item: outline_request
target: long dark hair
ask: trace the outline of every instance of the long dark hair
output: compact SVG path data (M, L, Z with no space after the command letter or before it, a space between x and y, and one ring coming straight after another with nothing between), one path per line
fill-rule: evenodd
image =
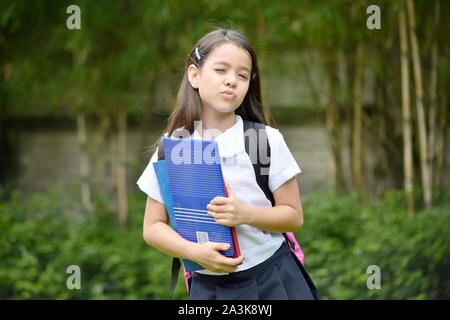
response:
M233 29L226 29L220 28L212 31L201 38L195 45L187 57L183 78L178 92L174 110L170 116L167 127L164 132L167 132L169 137L178 128L183 127L192 134L194 130L194 121L200 120L201 110L201 99L198 91L193 88L188 79L188 66L194 62L200 69L211 51L225 43L233 43L239 46L245 50L250 54L252 62L252 66L251 77L248 91L241 105L235 110L235 114L240 115L242 119L263 123L269 125L264 110L261 99L260 78L256 55L252 46L248 40L240 31ZM197 46L202 56L201 60L197 59L195 52Z

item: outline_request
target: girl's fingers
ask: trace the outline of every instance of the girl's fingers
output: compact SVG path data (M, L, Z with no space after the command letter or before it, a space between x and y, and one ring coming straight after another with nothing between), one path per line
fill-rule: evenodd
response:
M237 267L229 266L228 265L223 267L224 271L228 273L235 272L236 268Z
M230 247L230 245L226 243L213 242L209 242L212 246L214 249L215 250L228 250Z
M229 216L225 215L222 215L220 216L216 214L215 213L214 218L216 223L223 225L232 226L232 222Z
M229 199L226 197L216 197L212 200L211 200L210 204L215 205L221 205L226 204Z
M232 227L235 226L230 220L222 219L218 220L216 220L216 223L221 225L228 226Z
M242 264L245 258L243 257L245 256L240 255L242 256L240 256L236 258L232 258L233 261L231 261L232 265L237 267L238 266Z
M224 271L222 272L229 272L227 273L234 272L235 272L237 268L243 261L243 256L241 256L237 258L229 258L225 257L225 260L223 260L218 268L219 269Z
M224 210L228 207L224 204L220 205L216 204L210 204L207 206L207 210L212 211L221 212L226 211Z
M229 266L236 267L243 263L244 258L245 257L241 255L240 257L234 258L224 257L225 260L223 262L224 264Z
M216 212L212 211L208 211L208 215L216 219L225 219L230 217L231 216L227 213Z
M215 259L219 259L214 263L216 267L212 267L212 270L218 272L227 272L225 273L235 272L237 267L241 264L243 263L244 258L242 255L236 258L232 258L224 256L218 252L216 253L220 255ZM220 243L210 242L207 244L212 247L215 250L220 251L224 251L228 249L229 249L229 244L224 243Z

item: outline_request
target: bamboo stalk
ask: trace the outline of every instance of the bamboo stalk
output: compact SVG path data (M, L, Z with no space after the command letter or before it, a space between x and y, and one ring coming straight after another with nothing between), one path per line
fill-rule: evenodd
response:
M111 121L109 116L105 113L102 113L100 121L98 128L99 136L97 154L96 159L96 167L95 178L96 184L98 189L103 191L104 193L109 194L112 188L109 182L107 177L110 176L107 169L108 161L111 157L108 147L108 143L110 139Z
M378 138L379 142L376 154L377 159L375 164L379 166L379 176L375 175L376 191L376 196L379 197L383 194L387 188L388 182L387 180L388 176L388 165L386 145L387 138L386 109L383 85L383 81L379 80L376 83L376 104L379 108L379 114L380 120L378 134ZM365 116L363 121L364 121L366 127L372 127L370 124L370 117Z
M363 162L362 158L363 154L362 149L362 134L363 118L362 101L363 79L363 45L359 42L356 47L355 66L354 86L353 105L353 131L352 139L353 143L352 154L352 184L354 189L362 189L363 185L363 167L362 169Z
M446 144L447 128L447 119L448 105L447 94L448 90L442 90L440 95L439 112L440 110L439 123L439 128L437 136L436 147L436 180L435 182L436 188L441 189L443 188L445 170L446 156L446 152L445 148Z
M420 155L422 185L423 189L423 194L425 205L429 209L432 205L432 194L430 174L430 162L428 150L428 144L426 123L426 119L423 100L423 90L422 75L418 42L415 30L415 20L414 5L412 0L407 0L407 8L409 32L413 66L415 85L417 118L419 135Z
M87 152L87 137L86 130L85 113L81 112L77 114L77 122L78 142L80 150L79 158L80 160L81 191L81 201L84 208L91 212L93 211L93 208L91 200L91 196L89 180L90 175L89 162L89 158Z
M433 185L433 181L434 179L433 175L433 171L435 156L436 119L437 101L437 48L437 44L433 42L432 49L431 59L430 86L430 109L428 122L429 124L429 142L428 140L429 147L428 149L429 153L428 157L430 162L430 175L431 185Z
M437 73L438 51L438 46L437 41L435 37L433 37L433 42L431 50L431 61L430 84L430 103L429 126L429 148L430 170L430 177L432 188L434 185L435 175L434 171L436 156L436 138L438 129L436 125L436 119L438 106L437 105ZM439 1L436 1L435 6L434 19L434 23L439 26L440 9L440 5Z
M333 188L344 189L344 185L342 161L341 150L342 152L342 139L339 126L340 120L336 94L334 85L337 83L336 64L336 59L334 51L329 50L326 56L326 65L330 81L329 90L329 105L326 110L326 126L331 146L330 171L330 183Z
M127 117L126 109L120 108L117 114L118 127L117 150L117 169L116 178L117 192L118 214L119 224L122 226L126 226L127 222L127 196L126 173L126 153L127 147L126 143Z
M404 182L404 186L406 194L408 209L408 214L412 215L414 212L413 185L413 169L412 146L412 130L410 104L409 75L409 63L406 24L404 9L402 9L399 14L399 30L400 46L401 80L401 90L403 135Z

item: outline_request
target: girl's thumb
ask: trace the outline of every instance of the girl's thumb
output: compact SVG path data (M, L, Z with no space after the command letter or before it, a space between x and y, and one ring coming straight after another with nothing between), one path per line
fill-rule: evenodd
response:
M230 247L230 245L226 243L216 243L216 244L215 248L220 251L225 251L229 249Z

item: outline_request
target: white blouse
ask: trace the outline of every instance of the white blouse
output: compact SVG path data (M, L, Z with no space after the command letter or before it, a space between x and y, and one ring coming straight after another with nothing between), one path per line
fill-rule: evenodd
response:
M218 144L220 159L224 178L237 198L243 203L249 206L263 208L272 207L271 203L267 198L257 183L253 166L249 156L245 150L243 127L243 120L239 115L235 115L236 121L234 125L215 137ZM243 224L236 227L236 231L241 253L245 258L243 263L235 271L241 271L253 267L262 262L274 254L284 241L282 234L267 232L252 226ZM271 150L269 177L269 189L273 192L284 183L301 172L297 163L286 144L282 134L276 129L266 125L267 135ZM140 189L150 197L164 204L152 163L158 161L158 150L156 150L151 158L150 162L140 177L137 182ZM195 129L193 134L185 138L201 139L200 135ZM205 269L196 272L215 275L222 274L214 272Z

